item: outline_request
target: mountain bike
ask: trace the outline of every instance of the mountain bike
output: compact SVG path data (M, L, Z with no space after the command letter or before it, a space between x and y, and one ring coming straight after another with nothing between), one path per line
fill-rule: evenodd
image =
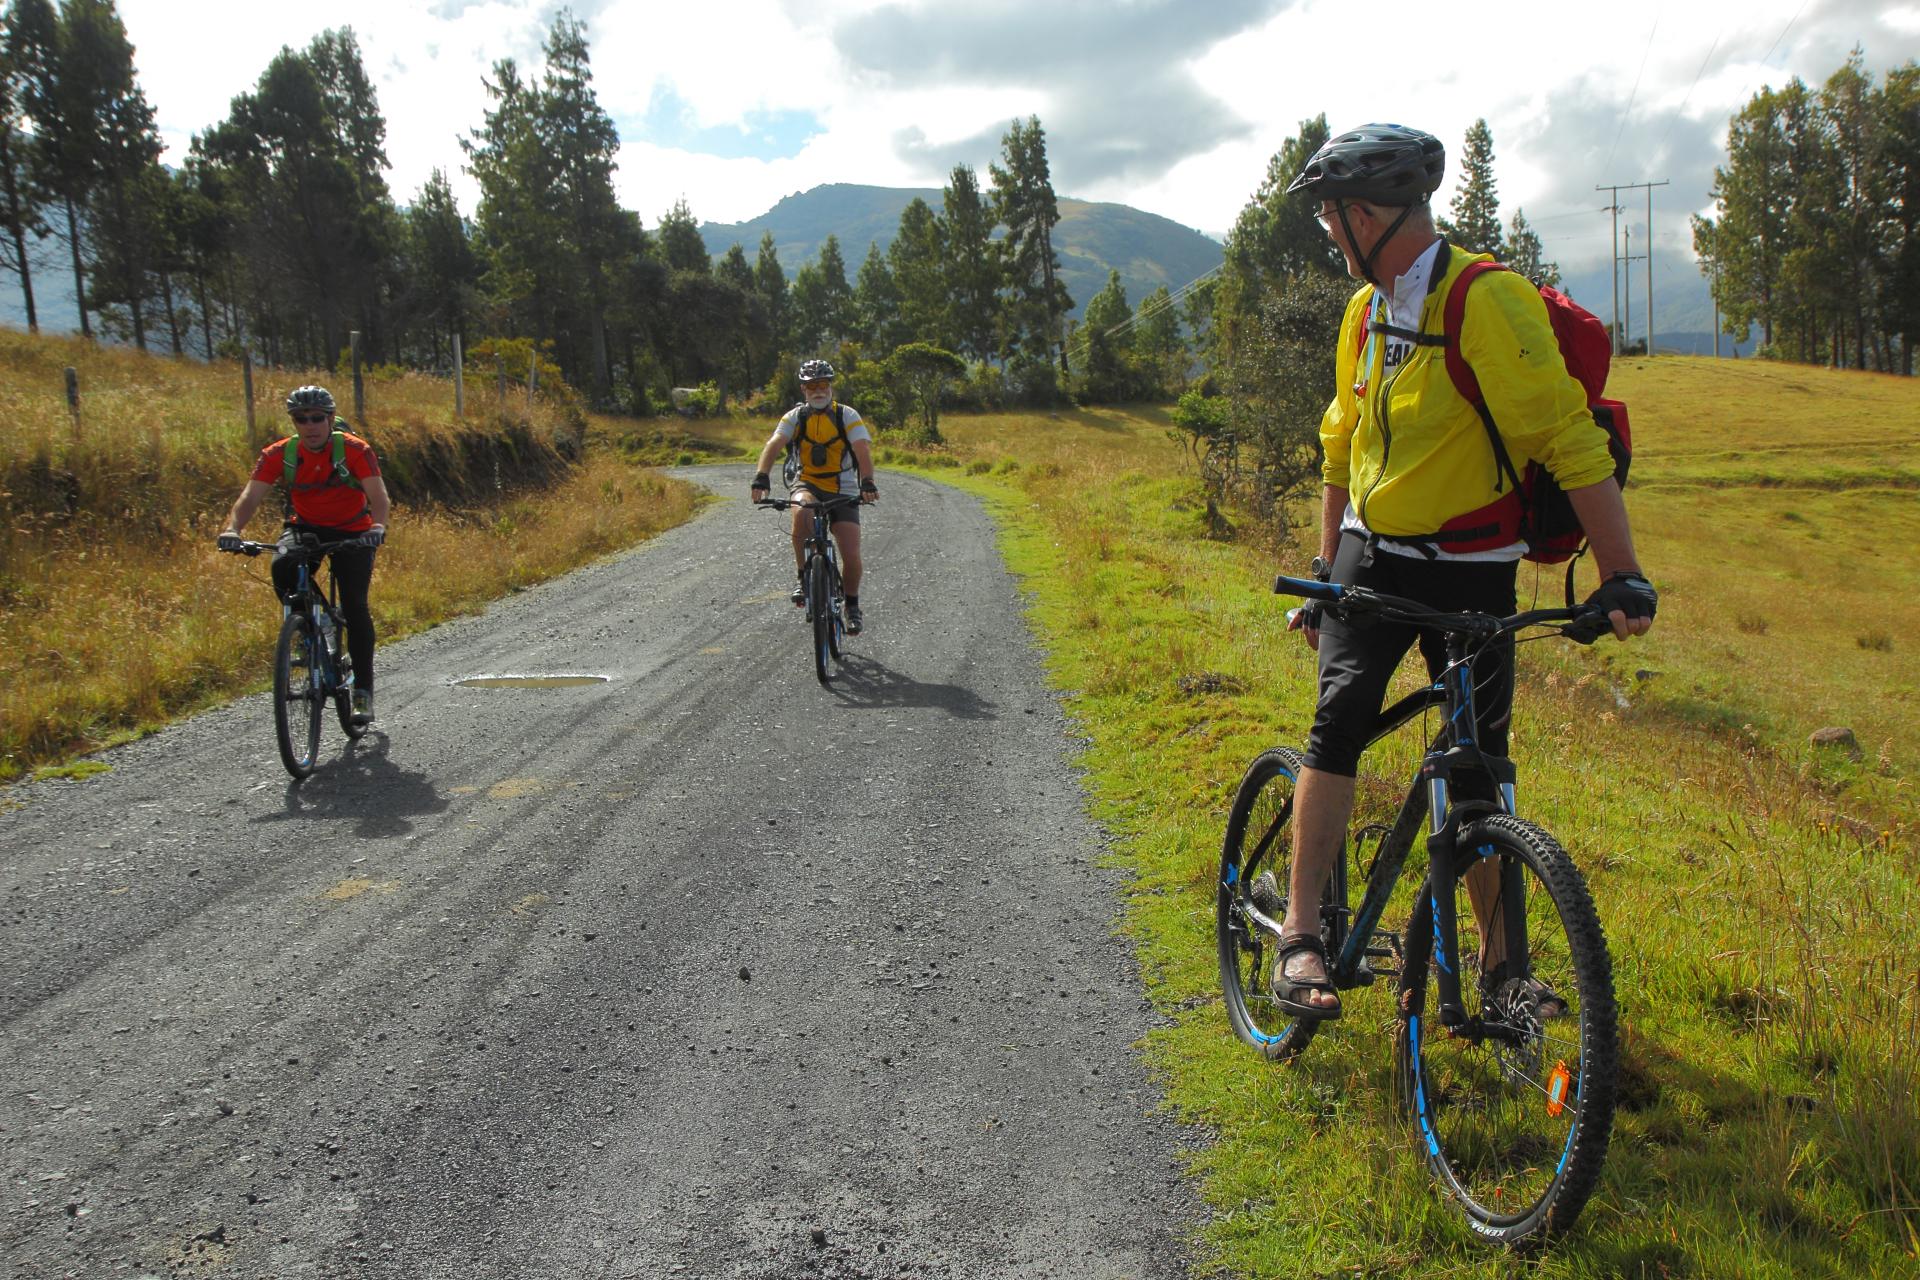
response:
M1588 644L1609 629L1604 613L1590 606L1522 612L1511 617L1437 612L1413 600L1282 575L1273 590L1318 601L1342 620L1387 619L1444 633L1448 657L1440 678L1381 711L1367 747L1431 709L1443 715L1391 825L1364 826L1344 843L1318 906L1331 983L1343 991L1396 978L1395 1084L1430 1172L1478 1237L1511 1245L1564 1232L1598 1184L1616 1104L1617 1018L1607 942L1583 876L1551 833L1516 815L1516 770L1509 759L1483 752L1475 740L1473 658L1490 643L1535 627ZM1297 751L1277 747L1256 757L1237 788L1224 839L1217 886L1216 941L1226 1010L1235 1035L1273 1061L1290 1060L1306 1049L1321 1023L1282 1012L1267 985L1288 904L1293 798L1304 760ZM1427 864L1403 935L1379 924L1424 823ZM1357 908L1349 909L1348 844L1365 891Z
M783 511L795 506L805 506L811 512L811 529L807 541L801 579L805 589L806 618L811 628L815 675L822 685L830 684L833 663L840 662L845 635L844 600L836 550L829 531L832 511L860 504L857 497L837 495L801 504L793 499L760 498L755 504Z
M339 725L349 740L358 740L367 732L368 724L356 720L352 707L354 676L347 645L347 633L331 572L322 584L316 569L332 550L369 545L362 537L326 540L305 532L298 535L304 555L300 560L296 588L284 601L285 617L276 642L273 683L276 736L283 764L296 781L310 776L316 763L325 703L334 700ZM243 540L233 553L252 557L278 550L275 544Z

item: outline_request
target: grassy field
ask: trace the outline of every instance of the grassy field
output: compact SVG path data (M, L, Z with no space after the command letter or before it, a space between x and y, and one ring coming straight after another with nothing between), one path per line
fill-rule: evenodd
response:
M281 401L292 386L326 381L345 402L349 380L314 371L256 371L256 433L249 440L239 370L0 330L0 632L0 781L66 761L265 682L278 617L264 561L220 555L212 542L261 445L285 432ZM693 492L592 443L610 424L589 422L586 458L570 466L555 442L575 450L580 425L546 404L502 416L478 396L468 423L454 423L448 383L410 375L371 380L365 431L379 450L394 505L392 539L381 553L372 601L383 642L480 607L509 590L551 577L687 519L696 501ZM82 421L76 430L64 398L62 367L80 372ZM261 510L247 533L270 539L279 527L274 511Z
M1705 1277L1912 1276L1920 1266L1920 972L1909 944L1920 900L1914 788L1920 737L1901 713L1914 707L1920 559L1912 446L1920 439L1920 386L1896 379L1743 363L1664 359L1622 364L1612 388L1632 404L1637 454L1629 501L1644 562L1663 593L1659 626L1642 643L1524 648L1513 747L1522 775L1522 808L1558 833L1588 875L1612 941L1624 1026L1624 1096L1606 1178L1573 1237L1535 1259L1488 1254L1432 1192L1392 1101L1385 989L1350 994L1348 1014L1291 1067L1269 1067L1232 1040L1219 1004L1211 924L1217 845L1240 769L1262 747L1303 740L1313 707L1314 664L1266 588L1275 567L1301 567L1306 551L1265 549L1251 530L1218 541L1158 411L947 417L948 449L911 453L880 443L881 470L912 465L980 493L995 513L1053 675L1085 740L1085 781L1130 881L1126 920L1165 1026L1147 1046L1173 1107L1211 1134L1192 1159L1215 1216L1202 1245L1214 1271L1242 1276ZM184 528L155 529L156 502L117 533L84 521L87 538L16 524L0 549L0 675L9 691L2 745L15 769L258 683L271 617L266 596L230 590L250 569L210 551L209 537L244 473L246 450L231 392L165 383L185 367L154 360L125 403L162 405L154 450L203 423L219 462L171 501L192 507ZM548 575L684 516L689 498L626 463L740 456L764 440L767 423L736 421L699 430L596 423L588 463L553 493L425 510L402 505L375 595L387 636L478 605L509 583ZM29 404L11 375L0 398L0 448L60 456L65 404ZM1830 724L1853 728L1860 752L1812 748L1807 735ZM1362 787L1362 819L1383 817L1394 787L1377 779ZM1383 754L1383 773L1405 768L1416 744L1403 740ZM1550 570L1521 589L1557 600L1560 577ZM141 443L135 426L90 475ZM405 431L398 384L385 408Z
M1590 1277L1913 1276L1920 1247L1920 974L1909 945L1920 897L1912 784L1920 737L1900 716L1915 681L1914 471L1899 445L1920 435L1920 385L1817 371L1664 359L1621 367L1613 387L1635 407L1636 481L1629 498L1645 563L1664 592L1660 624L1644 643L1525 648L1514 738L1525 811L1557 831L1588 875L1611 937L1624 1025L1624 1097L1605 1180L1572 1239L1526 1261L1486 1253L1434 1195L1393 1104L1386 989L1349 994L1350 1012L1291 1067L1268 1067L1232 1039L1219 1004L1212 935L1212 884L1226 810L1243 764L1264 746L1303 740L1313 705L1313 662L1268 591L1272 553L1203 536L1202 507L1156 412L947 419L949 478L980 492L996 512L1055 678L1087 740L1087 782L1132 881L1127 920L1167 1026L1148 1047L1176 1109L1215 1135L1194 1160L1216 1217L1204 1245L1220 1273L1252 1276L1417 1275ZM1829 723L1852 726L1867 749L1859 762L1809 748L1806 734ZM1362 818L1389 817L1394 785L1380 779L1362 787ZM1386 755L1396 773L1416 750L1405 740ZM1560 577L1548 570L1536 590L1557 600ZM1828 426L1838 404L1849 405L1846 430Z

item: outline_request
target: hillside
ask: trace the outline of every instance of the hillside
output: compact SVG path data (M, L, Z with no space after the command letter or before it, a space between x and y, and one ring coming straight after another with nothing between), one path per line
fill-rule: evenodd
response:
M1222 245L1199 232L1164 218L1122 205L1061 198L1054 241L1076 316L1105 284L1110 269L1119 269L1129 302L1136 304L1159 285L1174 289L1220 265ZM938 210L943 199L940 190L829 184L785 197L761 217L737 224L704 224L699 228L710 252L718 257L737 241L752 260L764 234L770 232L789 280L801 265L815 258L828 233L838 236L851 281L873 242L885 252L898 228L901 213L916 196Z

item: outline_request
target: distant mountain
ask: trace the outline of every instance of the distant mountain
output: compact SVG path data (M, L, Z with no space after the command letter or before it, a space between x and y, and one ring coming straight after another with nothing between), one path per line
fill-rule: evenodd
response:
M1061 198L1053 242L1077 317L1106 282L1110 268L1119 270L1129 303L1137 306L1156 286L1176 289L1218 266L1224 257L1221 243L1171 220L1122 205ZM901 214L916 196L939 212L942 206L941 190L830 184L785 197L762 216L739 224L702 224L700 231L710 252L717 258L737 241L752 261L764 234L772 232L782 266L790 281L799 267L815 259L828 234L837 235L852 284L871 244L877 243L884 254L898 229Z
M1668 273L1656 273L1654 350L1709 355L1714 351L1714 308L1707 281L1689 261ZM1612 320L1614 303L1613 285L1608 276L1596 270L1568 276L1560 287L1603 322ZM1631 341L1645 339L1645 273L1637 267L1630 282L1623 278L1620 305L1629 322L1626 330ZM1754 336L1739 346L1738 355L1749 356L1758 345L1757 329ZM1723 335L1719 346L1724 357L1735 354L1734 340Z

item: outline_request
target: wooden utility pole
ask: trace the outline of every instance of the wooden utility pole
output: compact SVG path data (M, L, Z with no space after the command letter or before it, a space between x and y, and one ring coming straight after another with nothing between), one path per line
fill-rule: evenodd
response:
M1619 252L1621 241L1618 225L1619 202L1618 191L1647 188L1647 262L1648 326L1647 354L1651 356L1653 347L1653 333L1651 299L1652 268L1651 263L1652 213L1651 187L1669 184L1667 179L1661 181L1618 184L1597 184L1594 190L1610 192L1610 207L1614 217L1614 231L1611 246L1613 256L1615 343L1614 354L1618 355L1627 343L1621 313L1619 276L1622 260Z
M464 418L464 374L462 345L460 335L456 333L452 337L453 368L455 392L455 411L457 421Z
M79 386L76 368L70 366L64 368L65 391L73 426L74 439L77 444L81 436L82 429L79 394Z
M361 332L356 330L351 332L350 339L354 408L354 426L358 429L364 427L364 395L361 362Z
M253 368L250 350L243 350L241 359L247 428L247 438L249 449L254 446L256 439L255 399L253 379Z

